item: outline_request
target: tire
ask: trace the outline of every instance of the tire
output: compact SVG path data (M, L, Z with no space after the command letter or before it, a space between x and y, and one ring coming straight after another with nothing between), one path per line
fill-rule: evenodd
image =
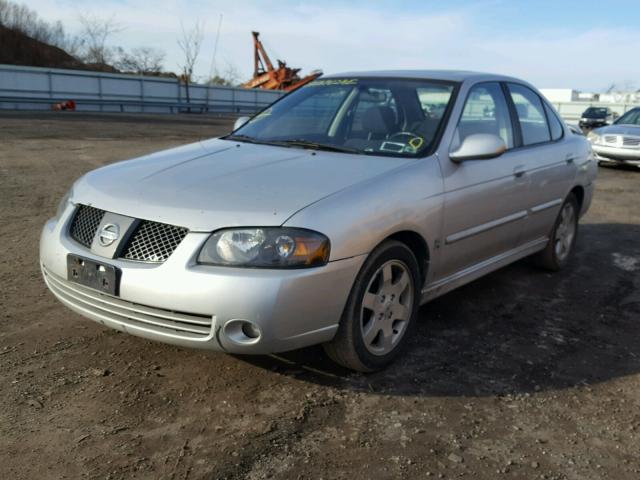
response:
M562 206L559 212L553 228L551 232L550 239L545 249L534 256L535 263L542 268L552 271L558 271L565 267L573 254L574 248L578 233L578 226L579 206L576 198L574 194L569 194Z
M368 257L356 278L348 299L336 334L333 340L323 345L325 352L335 362L347 368L361 372L372 372L386 367L404 350L419 307L421 278L416 257L406 245L398 241L388 240L378 246Z

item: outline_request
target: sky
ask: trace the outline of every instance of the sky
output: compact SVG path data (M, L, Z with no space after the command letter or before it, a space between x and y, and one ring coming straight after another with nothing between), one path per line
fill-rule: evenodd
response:
M165 69L177 71L183 56L176 42L183 24L187 29L198 21L204 22L205 36L195 75L204 80L214 69L224 73L231 64L245 80L251 77L253 66L252 30L259 31L271 60L283 59L292 67L302 68L302 74L319 68L325 73L385 69L463 69L512 75L528 80L540 88L573 88L585 91L603 91L612 84L640 88L640 10L637 0L582 1L564 0L475 0L423 1L354 0L350 1L230 0L27 0L26 4L46 20L62 20L70 33L79 30L79 14L89 14L113 19L123 28L109 43L122 47L153 46L166 52ZM215 59L214 50L220 15L222 19Z

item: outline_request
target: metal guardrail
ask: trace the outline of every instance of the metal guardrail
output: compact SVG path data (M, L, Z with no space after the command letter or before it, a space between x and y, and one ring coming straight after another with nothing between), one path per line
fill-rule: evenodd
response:
M168 109L168 113L219 113L252 114L268 105L258 105L254 104L242 105L237 103L226 102L221 105L216 105L196 103L151 101L127 100L99 100L85 99L79 101L79 109L86 111L117 111L121 113L140 112L152 109ZM68 97L60 98L5 97L0 97L0 105L4 105L3 109L11 109L12 104L14 110L29 110L31 106L39 106L44 105L47 110L53 105L67 101Z
M187 102L187 87L176 79L83 71L16 66L12 65L0 65L0 109L42 110L51 108L53 104L73 99L76 104L76 109L82 111L172 113L184 112L253 113L266 107L282 96L285 92L194 84L189 84L189 98Z

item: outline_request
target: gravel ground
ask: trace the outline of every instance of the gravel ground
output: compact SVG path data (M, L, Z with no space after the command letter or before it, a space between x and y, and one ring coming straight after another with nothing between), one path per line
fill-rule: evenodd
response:
M253 479L469 478L474 479L640 479L640 170L601 168L593 207L582 222L576 256L567 270L553 275L537 270L523 260L432 302L421 309L418 327L409 354L387 370L373 375L352 374L334 367L317 347L273 357L240 357L175 348L108 330L67 310L48 293L41 279L37 261L39 230L73 180L83 173L104 164L219 134L228 129L233 120L221 118L0 113L0 372L0 479L82 478Z

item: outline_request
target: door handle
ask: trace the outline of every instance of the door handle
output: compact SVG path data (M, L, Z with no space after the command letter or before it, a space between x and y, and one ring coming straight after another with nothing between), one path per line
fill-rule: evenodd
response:
M514 168L513 173L514 177L519 178L525 175L526 171L524 167L520 166Z
M568 154L565 160L567 164L573 164L576 159L572 154Z

